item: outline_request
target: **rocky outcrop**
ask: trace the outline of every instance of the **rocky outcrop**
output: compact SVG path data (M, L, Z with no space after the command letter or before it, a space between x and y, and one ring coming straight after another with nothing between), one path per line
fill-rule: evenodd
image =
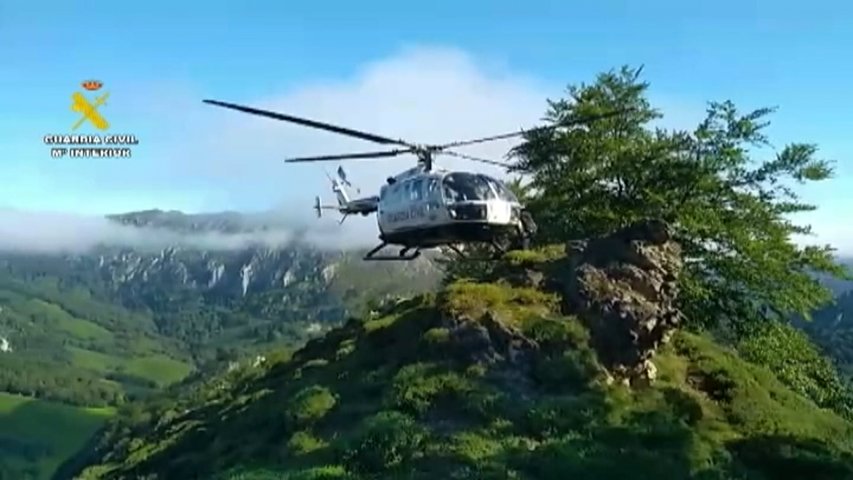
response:
M613 376L627 383L647 382L654 379L655 371L651 358L656 350L669 339L674 330L681 322L682 316L675 304L678 292L677 280L682 268L681 248L673 239L669 225L660 221L649 221L634 225L604 237L567 244L566 249L566 263L560 270L558 280L563 298L565 312L579 317L589 328L593 346L597 352L600 360Z
M452 343L456 346L457 350L465 355L468 362L479 362L485 364L492 364L506 362L511 365L529 367L535 355L539 348L536 342L526 337L514 328L510 326L510 322L503 318L496 312L487 311L479 319L450 317L443 319L442 326L447 329Z
M563 246L549 246L532 250L511 252L501 261L488 267L482 276L470 275L482 281L518 288L522 290L555 293L560 297L562 314L578 318L588 328L590 340L600 362L612 379L631 384L648 382L654 379L656 370L651 359L660 346L666 343L682 321L682 315L676 305L678 293L678 279L682 269L682 249L673 237L671 227L663 221L650 220L635 224L605 236L570 242ZM477 318L454 325L460 332L477 331L480 344L470 346L473 351L482 351L488 343L494 351L495 337L487 328L489 318ZM507 351L497 357L510 358ZM510 322L497 322L506 326ZM527 345L523 350L532 351Z

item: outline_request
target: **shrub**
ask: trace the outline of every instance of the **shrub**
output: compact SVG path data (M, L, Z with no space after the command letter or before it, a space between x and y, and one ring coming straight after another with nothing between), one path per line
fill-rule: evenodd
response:
M304 431L298 431L292 435L287 444L287 448L290 453L297 455L305 454L317 450L326 446L326 444L322 439L318 439L308 432Z
M423 363L419 363L403 367L395 377L392 385L391 400L395 407L419 414L424 413L432 407L434 403L443 399L457 399L473 389L469 379L452 371L439 372L439 367Z
M341 454L344 462L351 471L363 473L374 473L392 469L412 459L422 444L426 436L424 430L411 418L404 414L394 411L383 411L365 419L352 436L343 446Z
M289 422L295 426L304 426L317 421L324 417L337 403L337 398L326 388L318 385L314 385L301 390L292 397L287 412L287 417Z
M791 326L774 323L763 326L740 342L739 350L747 360L767 367L774 372L779 380L798 393L810 399L819 406L831 409L849 418L853 418L853 398L839 376L837 371L830 361L822 355L805 334Z

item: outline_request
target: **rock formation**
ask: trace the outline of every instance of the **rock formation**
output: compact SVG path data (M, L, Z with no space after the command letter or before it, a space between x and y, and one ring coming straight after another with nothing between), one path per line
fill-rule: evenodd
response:
M673 240L669 225L659 221L649 221L636 224L610 235L566 245L566 261L557 273L556 280L563 297L565 313L578 316L590 330L593 345L601 361L615 377L632 384L654 379L655 369L650 360L655 351L666 342L683 318L675 303L678 292L677 280L682 268L681 247Z

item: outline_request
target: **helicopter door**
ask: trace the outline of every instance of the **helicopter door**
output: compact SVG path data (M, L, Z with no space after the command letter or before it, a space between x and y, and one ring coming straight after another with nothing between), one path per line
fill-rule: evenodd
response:
M410 181L406 192L409 196L409 226L413 228L423 226L427 221L426 196L424 179L418 178Z
M428 222L438 222L441 212L445 211L441 195L439 178L431 177L427 180L424 198Z

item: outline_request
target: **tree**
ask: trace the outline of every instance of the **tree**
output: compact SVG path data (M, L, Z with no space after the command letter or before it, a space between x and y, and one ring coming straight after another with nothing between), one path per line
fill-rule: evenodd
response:
M709 103L706 118L692 132L663 130L649 125L661 116L645 96L649 84L638 80L642 69L624 68L601 74L592 85L569 86L566 99L548 102L547 120L556 128L531 131L512 153L518 161L515 170L530 177L528 205L540 226L539 241L548 243L605 234L644 218L660 218L669 221L685 251L686 267L682 279L681 307L690 319L708 324L722 321L738 330L763 319L778 319L795 313L807 316L813 308L831 299L830 292L813 279L816 271L842 276L842 267L833 261L831 247L797 246L790 236L810 233L810 227L793 224L789 215L812 210L816 207L801 202L792 187L796 184L827 179L832 175L831 163L816 158L817 147L809 144L789 144L767 161L755 161L752 157L770 145L763 132L772 109L764 108L742 115L731 102ZM563 123L615 111L622 113L578 127L556 127Z

